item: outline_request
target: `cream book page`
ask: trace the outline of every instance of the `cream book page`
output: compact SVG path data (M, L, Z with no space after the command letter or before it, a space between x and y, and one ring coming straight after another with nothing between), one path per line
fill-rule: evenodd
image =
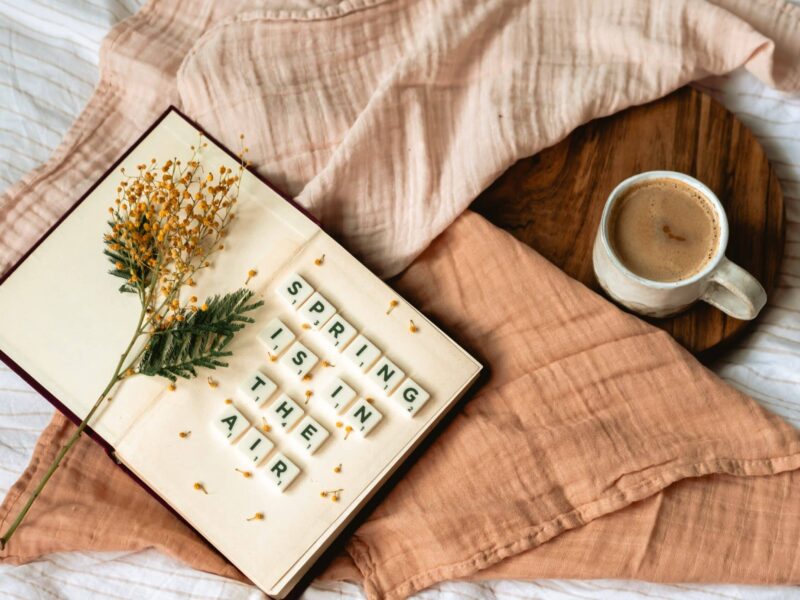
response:
M190 293L201 298L231 292L244 286L250 269L258 273L247 285L265 305L250 314L256 320L235 336L228 368L202 371L194 380L179 380L173 392L165 379L137 376L122 383L91 426L115 448L117 457L256 584L273 596L284 595L393 471L453 405L481 370L478 363L297 209L253 175L245 171L225 250L215 255L212 267L201 271ZM118 292L119 280L107 274L110 265L102 253L107 211L119 179L118 170L109 175L0 287L0 345L9 357L78 416L84 416L104 387L135 325L139 305L135 296ZM346 358L346 346L332 348L321 327L310 327L298 306L290 306L278 292L288 279L298 275L325 298L358 334L368 338L403 376L411 381L431 397L412 417L401 401L371 384L368 371ZM138 163L175 157L187 160L199 137L196 128L172 111L121 164L132 171ZM277 317L318 361L303 378L292 372L288 349L281 358L270 353L259 335ZM348 410L334 409L322 399L334 380L348 381L357 397L349 406L362 401L381 418L372 432L348 431ZM229 439L220 431L220 417L234 408L275 447L256 463L242 450L243 430ZM297 411L328 435L312 454L299 434L302 425L282 426L271 406L282 393L296 402ZM298 469L298 476L284 489L270 479L269 463L278 453ZM243 385L256 371L267 377L277 388L265 402L255 402ZM237 165L234 159L210 142L199 157L208 170Z
M386 477L418 443L425 432L442 417L478 373L478 364L323 232L318 233L289 264L270 278L258 278L257 288L265 300L252 334L276 315L299 333L301 319L295 322L274 289L289 272L298 272L319 290L359 329L409 371L413 368L413 379L431 394L431 400L413 419L376 392L374 402L384 418L367 438L335 426L342 418L319 398L330 379L338 376L365 391L372 388L358 384L360 373L338 351L327 348L318 331L311 331L301 337L304 344L330 366L316 369L310 382L288 377L282 364L270 362L265 348L256 335L240 335L233 343L234 358L229 368L219 374L220 385L212 394L203 379L180 384L175 393L167 392L118 446L118 454L125 463L168 498L174 507L245 574L274 596L294 581ZM301 469L301 474L284 493L278 493L264 477L263 468L251 469L255 476L247 479L238 471L251 468L234 445L222 439L212 423L230 398L252 424L273 423L268 438ZM257 368L299 403L306 414L311 415L331 434L319 451L310 456L271 420L269 413L243 397L239 385ZM266 247L262 255L249 261L262 273L271 253ZM342 489L339 503L320 496L321 491ZM391 315L384 314L392 299L401 301ZM266 518L258 523L246 519L261 511ZM194 491L193 483L201 482L209 494ZM409 319L419 327L416 333L409 332ZM179 431L192 431L189 439L179 438ZM324 265L317 267L314 260L325 254ZM314 393L304 404L306 391Z
M103 235L108 232L107 209L113 202L121 176L118 168L107 176L11 275L0 288L0 346L9 357L50 393L80 418L86 415L104 388L134 330L139 311L136 296L118 293L120 280L107 274L111 265L103 254ZM319 230L317 226L250 173L245 173L241 187L237 221L231 234L236 236L237 251L225 252L219 268L207 273L196 293L225 293L241 287L244 282L240 267L235 267L244 256L263 254L266 233L259 227L266 222L281 222L270 234L274 244L267 268L278 267L295 253ZM163 392L164 381L156 378L136 377L128 381L115 395L115 400L104 405L91 427L112 446L117 446L131 426ZM153 131L140 142L120 165L133 173L138 165L155 157L162 161L173 156L187 161L191 154L190 146L198 144L199 132L176 112L170 112ZM223 164L236 170L237 162L210 142L201 155L203 163L216 167Z

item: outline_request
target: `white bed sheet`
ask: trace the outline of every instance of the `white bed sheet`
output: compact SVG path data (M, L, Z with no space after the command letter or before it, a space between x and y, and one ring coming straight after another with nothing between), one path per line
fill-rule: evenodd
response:
M0 0L0 191L46 160L84 105L96 81L99 44L111 25L136 11L141 0ZM779 284L754 331L714 366L717 373L800 428L800 95L790 96L769 89L743 71L729 76L709 79L697 84L739 116L762 142L779 176L786 199L787 240ZM121 599L225 598L238 600L264 598L258 589L191 569L152 550L132 553L62 553L19 567L0 566L0 598L46 598L52 600L103 597ZM800 588L706 585L662 585L633 581L594 580L590 581L546 580L532 582L500 581L477 584L451 581L420 593L417 597L431 600L543 598L547 600L613 598L642 600L656 598L725 599L738 598L774 599L800 598ZM5 366L0 365L0 494L4 495L26 466L38 435L52 416L52 407ZM358 585L313 585L303 597L311 599L364 598Z

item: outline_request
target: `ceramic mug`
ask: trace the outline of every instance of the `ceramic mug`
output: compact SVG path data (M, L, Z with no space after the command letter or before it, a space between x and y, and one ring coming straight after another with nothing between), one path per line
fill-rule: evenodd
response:
M601 286L611 298L633 311L647 316L658 317L670 316L683 310L696 301L701 299L736 319L748 320L755 318L766 303L766 292L756 279L746 271L725 257L729 234L729 227L725 211L716 195L705 185L693 177L674 171L649 171L630 177L619 184L608 197L602 215L593 250L593 261L594 271ZM715 254L702 270L685 279L671 282L648 280L633 273L624 266L614 252L609 237L609 222L615 203L632 186L653 179L676 179L693 188L707 199L715 211L720 231Z

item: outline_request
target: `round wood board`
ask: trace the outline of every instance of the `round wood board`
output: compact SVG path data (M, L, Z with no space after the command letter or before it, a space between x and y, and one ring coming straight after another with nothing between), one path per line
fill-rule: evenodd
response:
M639 172L651 170L675 170L699 178L717 194L727 211L731 234L726 255L754 275L770 294L776 282L784 245L784 207L779 183L758 141L738 119L709 96L686 86L663 99L582 125L557 145L516 163L475 200L471 208L529 245L568 274L601 293L592 268L592 246L606 197L620 181ZM667 331L691 352L711 358L713 351L742 332L749 322L737 320L700 301L676 317L646 320Z

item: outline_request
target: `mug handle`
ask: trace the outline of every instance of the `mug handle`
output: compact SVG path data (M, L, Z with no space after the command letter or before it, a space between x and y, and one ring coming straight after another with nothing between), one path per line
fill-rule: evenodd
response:
M765 290L755 278L745 270L728 259L724 256L719 265L712 273L709 278L707 287L701 296L701 299L731 316L743 320L750 320L755 318L766 303L767 297Z

